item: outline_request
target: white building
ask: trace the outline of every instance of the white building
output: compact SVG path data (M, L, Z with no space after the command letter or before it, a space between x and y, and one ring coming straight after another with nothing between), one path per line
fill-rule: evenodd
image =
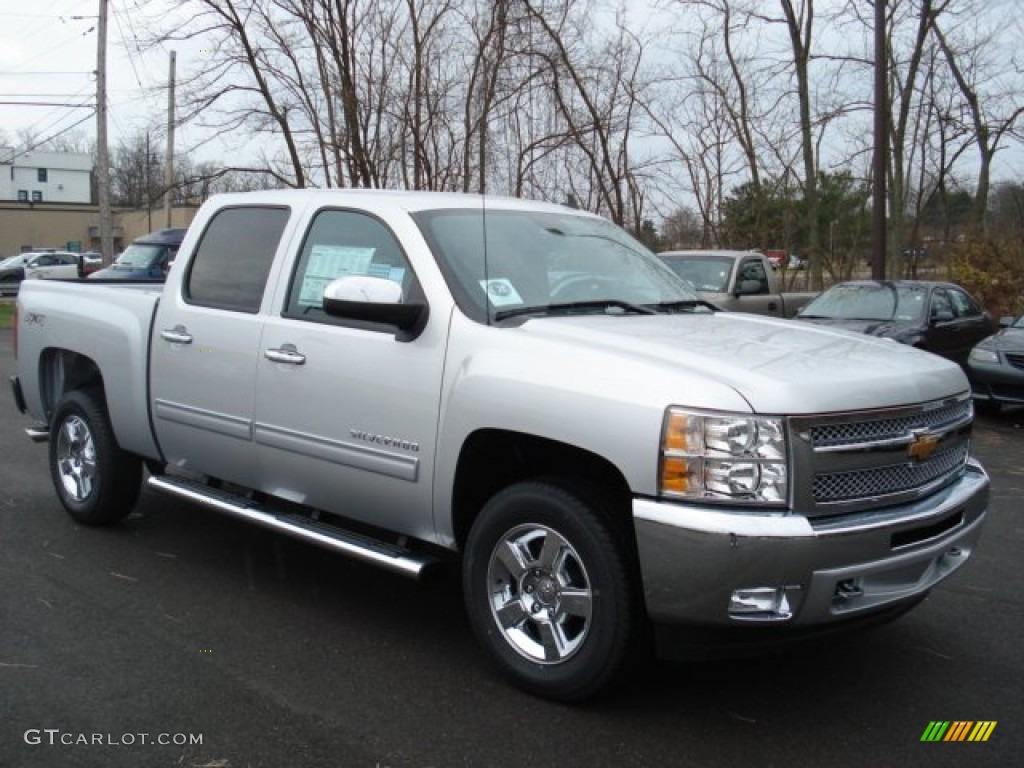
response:
M85 153L39 151L20 152L10 147L0 147L0 200L5 201L67 203L82 203L87 204L91 202L91 173L93 165L91 154Z

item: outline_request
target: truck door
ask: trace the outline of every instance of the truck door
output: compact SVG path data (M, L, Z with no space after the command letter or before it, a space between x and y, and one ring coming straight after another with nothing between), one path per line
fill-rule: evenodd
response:
M256 373L261 327L260 312L272 265L290 214L286 207L248 206L220 210L208 223L176 290L169 283L158 309L153 333L150 377L154 429L164 458L172 465L254 488L259 475L252 436Z
M413 536L432 537L431 486L447 323L447 317L430 317L425 330L412 341L398 339L395 327L329 317L320 306L325 285L342 274L358 274L389 279L401 285L403 299L424 300L416 277L395 235L383 221L365 212L325 208L315 213L289 274L282 274L279 299L266 321L258 364L254 434L262 466L261 489L271 494Z

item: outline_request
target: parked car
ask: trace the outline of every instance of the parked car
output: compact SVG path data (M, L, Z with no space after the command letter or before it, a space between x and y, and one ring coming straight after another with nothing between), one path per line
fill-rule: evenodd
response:
M24 279L51 278L76 278L81 276L81 265L80 254L67 251L55 251L35 254L24 263Z
M967 372L972 385L973 398L980 404L997 411L1004 405L1024 405L1024 314L1015 318L1007 317L999 324L1003 327L997 333L980 341L971 351L968 359Z
M797 320L846 329L893 340L938 354L965 366L972 347L992 332L993 324L991 318L978 302L959 286L948 283L909 280L887 281L862 280L845 282L834 285L804 307L797 315Z
M181 244L187 230L183 228L162 229L145 235L132 242L116 259L110 266L92 273L90 277L96 279L115 279L164 280Z
M782 286L768 257L755 251L711 250L681 250L661 252L657 256L695 290L701 298L722 309L789 318L815 296L816 292L782 292Z

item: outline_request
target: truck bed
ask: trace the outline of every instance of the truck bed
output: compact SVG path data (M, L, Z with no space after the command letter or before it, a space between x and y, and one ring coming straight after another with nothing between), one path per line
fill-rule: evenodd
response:
M104 370L124 371L128 374L104 382L111 421L123 449L153 458L158 454L149 424L148 387L148 361L152 322L163 286L153 282L97 282L89 280L25 280L18 296L19 356L44 361L60 360L57 365L26 370L22 378L23 391L31 412L50 414L54 403L41 402L46 392L55 389L39 381L40 371L46 367L49 376L72 376L76 353L90 357Z

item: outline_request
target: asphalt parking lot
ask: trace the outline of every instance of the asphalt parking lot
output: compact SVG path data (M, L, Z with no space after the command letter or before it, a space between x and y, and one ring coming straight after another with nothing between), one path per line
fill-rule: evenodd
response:
M179 502L145 493L135 513L113 530L77 528L60 507L50 486L44 445L33 445L21 434L26 422L6 394L0 418L0 761L4 768L48 766L171 766L215 768L330 766L388 767L503 766L1010 766L1024 763L1024 411L978 420L974 449L992 476L993 492L986 532L972 561L923 604L895 623L813 648L760 659L693 664L661 663L592 704L575 708L543 702L508 687L490 672L470 635L456 578L417 584ZM931 721L994 721L996 725L984 743L921 742ZM0 373L11 373L10 331L0 331Z

